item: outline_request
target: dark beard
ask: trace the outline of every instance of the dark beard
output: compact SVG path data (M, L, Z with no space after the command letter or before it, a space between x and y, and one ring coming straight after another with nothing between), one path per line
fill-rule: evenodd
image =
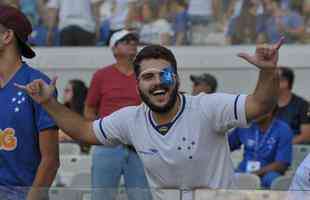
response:
M143 102L154 112L158 113L163 114L167 113L172 109L176 102L178 94L179 83L177 81L177 83L170 96L169 100L165 106L161 107L155 105L151 103L151 102L148 96L144 95L144 93L139 89L140 96Z

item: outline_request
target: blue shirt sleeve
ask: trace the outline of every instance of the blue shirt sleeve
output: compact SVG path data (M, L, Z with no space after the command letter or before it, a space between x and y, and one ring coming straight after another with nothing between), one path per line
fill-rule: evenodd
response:
M240 130L239 132L239 128L235 128L232 132L229 133L228 138L229 145L230 149L230 151L234 151L235 150L240 149L241 145L242 145L239 134Z
M289 126L285 124L284 123L282 127L280 130L280 138L277 149L275 161L283 162L284 163L290 165L292 160L292 147L293 133Z

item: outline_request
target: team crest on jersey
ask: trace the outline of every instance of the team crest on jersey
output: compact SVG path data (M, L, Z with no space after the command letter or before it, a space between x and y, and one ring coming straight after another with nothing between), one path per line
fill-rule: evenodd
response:
M272 145L276 143L276 139L274 137L270 137L267 141L268 146L269 145Z
M247 146L250 147L254 147L255 143L256 144L255 140L249 139L247 141Z
M23 93L19 91L20 92L17 92L16 96L15 96L11 98L11 102L14 106L13 109L15 110L12 110L16 113L20 112L21 108L21 106L26 100L26 98Z
M15 136L15 130L12 128L6 128L6 129L2 131L0 128L0 150L11 151L15 150L17 145L17 138Z
M162 133L166 133L169 129L167 126L163 126L159 128L159 132Z

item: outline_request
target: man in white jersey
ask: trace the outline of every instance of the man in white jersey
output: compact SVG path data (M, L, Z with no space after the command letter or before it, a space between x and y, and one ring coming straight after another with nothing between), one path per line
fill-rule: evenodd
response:
M290 187L290 190L299 190L306 191L304 190L310 191L310 154L306 156L306 157L303 161L299 166L296 171Z
M310 153L303 161L299 166L296 171L294 176L289 190L290 190L289 194L290 200L297 199L306 199L306 197L309 197L310 193Z
M37 80L25 86L16 85L20 88L26 90L33 99L42 105L55 120L59 127L72 137L85 143L112 146L122 143L134 146L143 163L150 186L154 191L153 195L154 199L166 199L161 189L180 189L186 191L198 188L229 188L233 186L233 168L225 134L231 127L245 127L247 123L271 110L277 101L278 85L278 73L276 73L278 56L278 50L283 42L283 38L271 48L264 46L257 47L255 55L239 54L240 57L257 66L260 70L258 83L253 95L203 94L196 96L184 95L178 92L179 86L179 77L177 71L177 62L172 52L163 46L157 45L152 45L144 47L135 58L134 67L137 78L137 88L144 104L124 108L104 118L92 122L84 120L83 118L67 109L51 96L55 88L56 79L49 86L43 80ZM191 193L184 193L189 195L187 199L191 199Z

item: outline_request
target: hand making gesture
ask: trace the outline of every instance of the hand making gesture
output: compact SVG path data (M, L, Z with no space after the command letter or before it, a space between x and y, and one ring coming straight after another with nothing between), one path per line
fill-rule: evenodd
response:
M47 84L44 80L39 79L35 80L30 83L26 85L22 85L15 83L15 86L27 92L37 103L42 104L46 103L51 100L56 89L56 83L57 77L54 77L50 83L51 84Z
M271 46L270 46L266 44L258 45L256 48L255 54L254 55L250 55L245 53L239 53L238 56L244 59L248 62L256 66L260 69L264 70L265 69L274 69L277 67L278 57L278 51L282 45L284 41L284 37L281 37L279 41L275 44Z

